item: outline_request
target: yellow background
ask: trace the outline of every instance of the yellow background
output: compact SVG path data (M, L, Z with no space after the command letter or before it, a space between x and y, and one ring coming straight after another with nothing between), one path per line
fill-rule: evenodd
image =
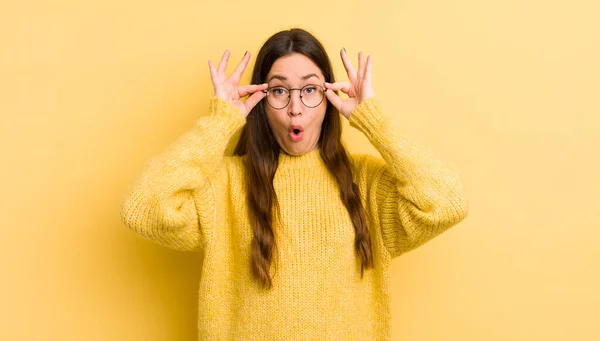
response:
M254 56L266 38L280 29L301 26L316 34L328 49L339 79L345 79L338 52L344 46L354 58L360 49L374 56L374 86L386 113L423 145L459 170L472 206L468 219L428 244L393 261L392 339L406 341L463 340L600 340L600 187L598 162L600 142L600 6L598 1L472 1L227 1L43 1L39 0L0 5L0 188L2 277L0 283L0 340L194 340L196 336L196 292L199 260L197 255L172 251L137 237L120 222L119 209L124 192L147 161L204 115L212 92L206 60L218 60L226 47L237 62L248 49ZM376 153L361 134L346 126L345 139L351 152Z

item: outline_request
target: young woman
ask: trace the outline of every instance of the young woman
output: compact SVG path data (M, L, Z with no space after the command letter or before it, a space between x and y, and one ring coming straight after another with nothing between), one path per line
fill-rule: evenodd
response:
M215 93L210 102L209 115L198 120L189 132L152 160L123 203L122 217L126 225L143 236L177 250L196 250L204 254L199 291L199 340L385 340L390 338L389 269L391 259L423 244L465 218L469 207L459 177L451 167L435 159L404 136L396 136L390 120L383 114L374 96L371 58L359 53L356 69L343 49L340 56L350 81L335 83L330 62L324 48L314 36L300 28L276 33L265 42L258 54L250 85L238 84L251 56L247 52L231 76L225 74L230 54L227 50L217 66L208 61ZM341 116L367 137L383 158L349 155L341 142ZM224 156L227 143L239 128L243 130L233 156ZM337 95L338 90L348 95L346 100Z

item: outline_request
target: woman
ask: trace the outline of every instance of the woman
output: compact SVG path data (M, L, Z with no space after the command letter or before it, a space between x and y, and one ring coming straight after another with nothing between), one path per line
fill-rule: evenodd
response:
M210 115L199 119L191 130L150 163L123 204L122 215L125 224L141 235L178 250L198 250L204 254L199 291L199 340L389 340L389 267L391 259L424 243L465 218L468 208L459 177L451 167L433 158L403 136L396 136L388 118L383 115L375 99L371 79L372 60L359 52L358 69L354 67L343 49L340 55L350 81L335 83L330 62L324 48L315 37L299 28L276 33L266 41L258 54L250 85L238 85L250 58L248 52L229 78L225 73L230 53L226 51L217 67L208 61L215 94L210 103ZM364 133L383 158L348 155L341 142L341 113L355 129ZM223 156L229 139L240 129L244 129L233 156ZM338 89L350 98L340 99Z

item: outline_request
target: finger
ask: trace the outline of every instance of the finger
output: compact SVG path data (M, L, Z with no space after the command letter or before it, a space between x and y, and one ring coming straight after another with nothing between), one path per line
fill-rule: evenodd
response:
M210 72L211 80L214 85L217 80L217 71L212 60L209 60L208 65L209 63L209 68Z
M343 64L346 71L349 79L351 83L354 83L356 79L356 72L351 62L346 53L345 49L342 49L340 53Z
M368 56L366 62L366 68L365 72L364 79L365 84L370 86L372 83L372 57L370 56Z
M331 91L326 91L325 93L327 98L337 110L341 112L341 108L343 101L335 92Z
M258 91L264 91L268 86L267 82L263 84L254 84L238 87L238 94L240 98L244 97L250 94L254 93Z
M326 88L331 90L336 91L340 90L345 93L347 94L349 93L351 88L351 84L348 82L338 82L334 83L325 83Z
M247 50L241 61L238 65L233 73L230 77L231 81L235 82L237 84L240 80L245 69L250 59L250 54Z
M357 76L358 80L363 80L365 71L365 66L364 55L362 51L358 53L358 69Z
M247 109L248 114L256 104L262 100L266 95L263 91L257 91L252 94L244 103Z
M218 69L218 73L224 75L230 55L230 51L227 49L226 49L220 61Z

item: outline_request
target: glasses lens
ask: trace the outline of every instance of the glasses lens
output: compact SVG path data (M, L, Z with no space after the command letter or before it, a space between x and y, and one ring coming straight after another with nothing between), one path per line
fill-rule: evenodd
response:
M317 85L310 84L302 88L302 92L301 99L305 106L312 108L318 106L322 102L324 94L324 90L321 86Z
M290 98L289 93L287 89L282 87L272 87L267 93L267 100L270 105L276 109L280 109L284 107L288 104Z

